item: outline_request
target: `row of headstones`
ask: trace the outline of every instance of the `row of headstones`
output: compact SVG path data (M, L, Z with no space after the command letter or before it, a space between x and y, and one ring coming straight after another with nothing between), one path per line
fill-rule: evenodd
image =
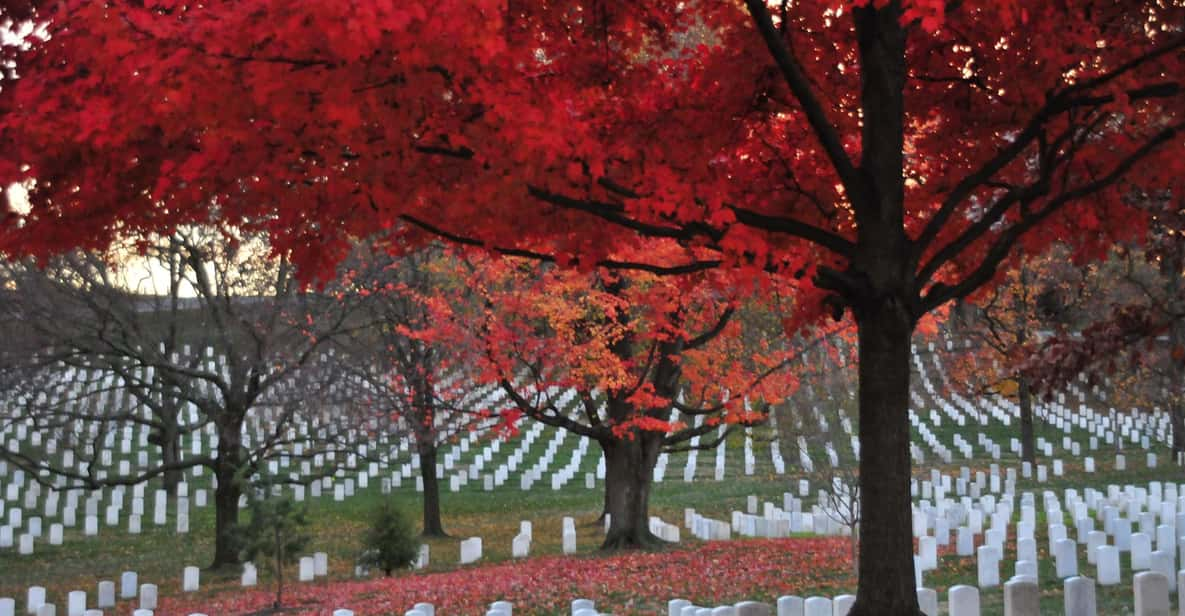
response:
M1140 572L1133 579L1133 616L1168 616L1171 611L1169 578L1158 572ZM777 598L776 616L847 616L857 597L845 594L833 598L814 596L804 598L794 595ZM699 606L685 599L673 599L668 602L667 616L774 616L775 608L765 603L750 601L712 607ZM1016 576L1004 585L1004 616L1040 616L1040 590L1035 580L1026 576ZM1065 580L1063 602L1067 616L1098 616L1095 580L1076 576ZM947 609L950 616L981 616L980 590L971 586L959 585L949 588ZM156 586L149 584L139 586L140 606L132 616L150 616L157 605ZM919 588L917 594L920 610L927 616L940 616L938 593L933 589ZM38 616L56 616L56 606L44 603L44 588L36 594L31 590L26 613ZM84 594L71 593L66 616L98 616L103 610L87 610ZM576 599L570 604L571 616L602 616L590 599ZM485 616L513 616L513 605L505 601L496 601L489 606ZM114 607L114 585L108 581L100 584L100 607ZM429 603L417 603L403 616L435 616L435 607ZM15 602L10 598L0 598L0 616L16 616ZM340 608L333 611L333 616L354 616L351 610ZM1185 584L1185 569L1176 573L1180 583ZM125 586L121 597L130 599ZM189 616L206 616L195 612Z
M836 616L847 616L856 601L855 595L844 594L832 598L820 596L803 597L792 595L778 597L775 606L755 601L745 601L730 605L701 606L685 599L673 599L667 602L667 616L775 616ZM1133 616L1170 616L1169 578L1158 572L1143 572L1136 575L1133 582ZM1019 575L1004 585L1004 616L1040 616L1040 588L1033 579ZM1065 580L1063 601L1066 616L1098 616L1095 580L1076 576ZM980 590L972 586L956 585L948 590L947 613L951 616L982 616ZM918 587L917 598L921 612L927 616L941 616L938 592L933 589ZM578 599L571 602L570 616L601 616L592 600ZM513 606L507 601L496 601L489 606L485 616L513 616ZM427 603L417 603L403 616L434 616L434 607ZM1185 585L1185 569L1176 574Z
M950 544L950 526L947 518L933 515L932 509L929 516L915 516L915 532L919 537L919 561L923 570L936 567L936 546ZM1002 500L991 514L992 527L985 533L984 545L980 547L981 570L986 571L986 579L994 579L999 557L1003 552L1003 543L1011 513L1011 506L1008 500ZM1026 493L1022 499L1021 520L1017 527L1017 543L1019 560L1036 562L1036 544L1033 537L1036 515L1031 493ZM1060 505L1053 494L1046 492L1046 508L1050 517L1049 532L1051 553L1058 554L1068 553L1067 558L1076 559L1075 544L1071 541L1060 547L1058 542L1066 538L1066 527L1055 521L1062 516ZM1093 530L1093 519L1086 517L1087 503L1070 501L1078 522L1079 540L1088 545L1088 561L1094 562L1095 549L1106 544L1107 533ZM1099 507L1105 515L1106 526L1116 537L1116 549L1132 550L1131 522L1118 516L1118 509L1113 507ZM1155 528L1157 542L1162 548L1167 545L1170 564L1175 542L1175 524L1179 523L1175 505L1171 502L1162 504L1161 515L1165 523ZM969 525L958 528L957 554L967 556L973 553L973 536L982 529L982 512L971 509ZM1136 544L1137 564L1149 562L1152 557L1145 548L1151 548L1151 530L1156 520L1155 514L1149 512L1141 515L1141 527L1147 526L1148 534L1137 533ZM1067 495L1068 499L1076 499L1076 492L1071 490ZM1067 570L1072 572L1077 565L1071 560ZM933 537L926 534L930 527L934 529ZM1100 501L1096 498L1092 504L1097 507ZM987 509L992 509L992 503L988 503Z
M157 586L152 584L137 584L138 578L137 573L129 571L121 575L119 598L126 599L139 597L141 609L153 610L157 601ZM323 552L317 552L310 556L299 558L298 581L307 582L328 575L328 554ZM97 590L97 608L115 607L116 598L115 583L111 581L100 581ZM45 603L46 589L40 586L32 586L27 590L26 601L27 613L34 614L41 605ZM200 571L198 567L189 566L184 568L182 578L182 592L194 592L200 589ZM68 615L75 616L76 612L80 614L86 611L87 599L87 591L76 590L68 593ZM257 585L257 569L253 563L248 562L243 565L241 580L242 587L248 587ZM0 616L6 616L3 606L14 602L13 598L0 599Z
M1184 515L1176 512L1185 506L1176 499L1177 485L1169 483L1162 489L1160 482L1151 482L1149 491L1129 485L1121 494L1119 486L1109 486L1107 499L1090 489L1085 501L1079 501L1075 490L1067 490L1067 501L1078 523L1079 541L1087 544L1087 560L1096 564L1100 585L1120 584L1119 551L1131 550L1133 571L1148 569L1163 575L1170 590L1177 586L1174 562L1177 528L1185 528ZM1063 514L1054 494L1046 491L1046 507L1050 521L1050 551L1055 557L1058 577L1077 576L1077 543L1066 538L1066 527L1057 522ZM1016 574L1037 579L1037 549L1031 533L1036 518L1030 493L1022 501L1022 520L1018 525ZM985 545L979 548L979 586L984 587L999 585L999 563L1003 550L1004 527L988 530ZM919 559L916 563L919 587L921 571L935 566L935 537L921 537ZM1141 529L1149 532L1131 533L1131 520L1118 517L1122 508L1139 515ZM959 533L959 555L971 554L970 532L964 526ZM1097 511L1104 519L1107 532L1093 530L1093 519L1085 516L1088 507ZM993 523L1011 516L1011 511L993 515ZM1106 546L1107 534L1116 536L1116 546ZM1157 545L1161 550L1151 551L1153 527ZM1156 511L1138 513L1143 504ZM1165 524L1156 525L1157 514ZM1180 544L1185 555L1185 543Z
M129 453L131 448L132 434L130 426L124 430L125 437L121 443L124 453ZM99 461L106 464L111 463L111 449L106 449L100 452ZM193 453L198 454L201 452L201 443L200 439L195 437L202 435L199 431L192 440L193 448ZM146 447L148 434L147 430L141 430L141 446ZM26 431L27 426L23 424L18 424L16 429L18 438L23 436L21 433ZM109 432L107 436L109 441L108 445L114 448L114 438L115 432ZM31 434L34 441L40 442L41 436L40 432L35 431ZM216 439L216 436L210 429L205 430L212 439ZM72 457L72 451L68 450L62 452L64 456ZM200 468L194 468L192 474L196 475L200 474ZM46 444L49 445L48 449L53 449L54 441L51 441ZM140 465L144 466L148 460L140 459ZM73 463L72 459L65 462L67 466ZM146 456L146 452L140 452L142 459ZM212 440L210 446L213 447L216 441ZM269 467L274 465L274 460L269 463ZM272 431L269 425L267 432ZM249 434L244 437L249 439ZM261 430L260 435L265 434ZM299 450L299 444L295 447ZM4 474L0 471L0 475Z
M524 558L529 555L533 534L532 522L524 520L520 522L520 530L512 540L512 558ZM461 541L459 563L463 565L476 562L482 558L482 539L478 537L471 537ZM656 516L651 516L648 521L649 530L660 538L669 542L678 542L680 538L679 527L665 522ZM562 550L563 554L574 554L577 550L577 535L574 517L563 517L561 530ZM428 565L430 556L429 545L422 545L414 567L423 568ZM611 514L605 514L604 529L608 533L612 519Z
M463 444L462 447L463 449Z
M340 500L351 491L350 488L347 481L347 484L344 488L340 485L336 487L335 492L335 498ZM746 460L747 464L750 456L747 456ZM314 486L314 492L316 489ZM343 494L344 491L347 494Z
M752 459L751 453L746 453L746 464L747 466L751 463ZM338 493L334 495L340 500L342 497L340 493L341 491L340 487L337 491ZM464 449L463 445L461 449ZM347 486L347 491L349 491L348 488ZM718 471L718 475L720 474Z
M669 614L680 616L685 614L691 616L773 616L774 610L769 604L752 601L743 601L732 605L718 606L714 608L706 608L693 605L690 601L679 599L668 601ZM608 614L598 611L594 601L587 599L576 599L570 602L568 614L572 616L609 616ZM513 603L506 601L494 601L488 607L484 616L513 616ZM416 603L412 608L404 612L404 616L435 616L435 607L429 603ZM832 616L829 611L827 616Z
M1160 482L1150 482L1150 489L1128 486L1121 492L1120 486L1110 485L1106 495L1091 488L1085 489L1085 498L1079 497L1075 489L1065 490L1067 507L1078 528L1081 542L1085 543L1086 533L1094 529L1094 520L1087 514L1092 508L1103 520L1104 528L1109 534L1130 535L1132 521L1119 516L1122 511L1138 517L1141 533L1154 534L1158 515L1162 524L1185 527L1185 495L1178 497L1177 485L1170 483L1163 486ZM947 544L951 529L957 525L967 525L972 533L981 533L984 519L990 517L993 528L1004 526L1013 511L1014 487L1008 485L999 500L992 493L975 499L964 495L957 501L946 499L943 490L934 489L935 505L925 500L914 506L914 535L920 537L932 530L942 546ZM1022 497L1021 509L1022 523L1035 524L1036 514L1032 493L1026 492ZM1043 496L1047 511L1060 519L1064 514L1055 494L1047 490ZM1149 512L1139 512L1146 503L1149 508Z
M139 583L138 573L128 570L121 575L118 595L118 599L138 599L139 609L156 610L158 598L158 588L156 584ZM42 616L47 613L52 616L56 610L55 606L46 602L46 588L39 586L32 586L27 589L24 613ZM66 612L67 616L81 616L89 612L87 591L76 590L68 593ZM114 608L117 600L116 587L114 581L99 581L97 589L97 609ZM16 611L14 598L0 598L0 616L15 616ZM184 583L192 582L196 591L197 577L197 567L187 567L184 574Z
M1169 578L1158 572L1143 572L1136 575L1133 582L1133 616L1169 616L1171 609L1169 590ZM778 598L776 605L776 616L846 616L855 602L855 595L842 595L832 598L816 596L804 597L790 595ZM1040 590L1035 580L1024 576L1017 576L1004 585L1004 616L1040 616ZM1065 579L1063 599L1065 614L1069 616L1098 616L1095 580L1077 576ZM948 590L947 613L951 616L981 616L981 598L979 588L957 584ZM706 611L683 600L676 599L668 602L668 616L740 616L740 612L719 608ZM920 587L916 590L920 611L927 616L941 616L938 592L932 589ZM1185 570L1176 573L1185 584ZM768 611L755 613L773 614Z
M1076 410L1065 407L1067 391L1059 393L1055 401L1045 408L1050 422L1055 428L1062 429L1068 434L1072 425L1091 433L1091 449L1097 448L1099 438L1105 439L1108 444L1113 444L1120 438L1148 450L1153 440L1167 444L1170 437L1170 416L1157 408L1148 413L1139 409L1117 415L1112 407L1106 414L1094 411L1085 405L1086 396L1076 383L1070 383L1068 388L1070 394L1076 394L1079 400L1079 406ZM1002 406L1006 414L1012 417L1019 417L1019 406L1007 399L999 399L997 407ZM934 387L929 382L923 366L918 359L918 365L926 391L934 395ZM950 386L938 357L934 355L934 361L944 385ZM1102 401L1106 400L1106 394L1096 386L1093 390L1094 397ZM1077 443L1063 446L1077 457ZM952 396L967 407L971 404L956 396ZM1017 439L1013 439L1012 451L1017 451ZM947 407L948 414L958 414L953 408ZM1047 448L1046 456L1052 455Z
M12 508L7 511L7 524L0 526L0 550L17 546L19 555L30 555L34 553L35 542L45 536L42 517L36 516L25 519L21 508ZM61 522L50 524L47 540L50 545L57 546L63 543L65 529L76 527L77 515L74 507L68 506L63 511ZM189 533L189 500L179 488L175 518L176 532L182 534ZM143 528L142 518L144 511L143 499L135 496L132 501L131 514L127 516L127 533L140 534ZM156 490L156 506L153 512L153 524L160 526L167 524L167 493L163 490ZM86 500L88 514L83 519L83 536L98 536L100 527L98 516L91 512L96 501ZM109 526L120 526L122 509L116 504L112 504L106 509L104 521ZM196 490L196 507L202 508L207 505L206 490ZM14 537L14 530L23 527L27 531ZM47 504L46 510L51 518L55 507ZM0 501L0 514L5 510Z
M1169 443L1170 433L1170 416L1156 408L1150 413L1137 409L1117 415L1112 407L1105 415L1086 406L1087 395L1074 381L1068 385L1068 392L1060 392L1052 403L1045 406L1051 424L1069 435L1072 425L1091 433L1091 449L1097 448L1098 438L1103 438L1107 444L1115 444L1117 440L1123 439L1146 450L1150 449L1153 439L1163 444ZM1011 418L1019 418L1019 405L1005 398L998 398L997 403L984 399L990 412L1009 425ZM921 374L924 389L935 397L935 388L929 380L922 362L915 354L915 361ZM944 386L944 391L951 391L949 380L937 355L932 355L933 360ZM1076 410L1065 406L1067 393L1076 395L1080 404ZM973 405L955 392L951 396L961 407L973 409ZM1096 385L1092 390L1094 397L1101 401L1106 401L1106 394ZM958 417L958 411L948 405L942 409L953 417ZM1078 457L1077 442L1067 447L1074 457ZM1018 450L1016 439L1013 439L1012 451ZM1046 449L1046 456L1053 455Z
M1165 545L1164 549L1152 550L1152 536L1142 533L1132 534L1126 545L1106 545L1107 535L1102 531L1089 531L1086 550L1088 563L1096 565L1099 583L1103 585L1120 584L1120 552L1130 550L1131 571L1153 570L1171 577L1175 566L1175 553L1173 547L1173 527L1160 525L1158 544ZM1052 549L1057 577L1064 578L1078 575L1077 542L1064 536L1064 530L1059 538L1051 532ZM988 543L977 548L978 583L981 588L999 584L999 566L1002 556L1002 545ZM1017 541L1016 573L1036 575L1037 559L1036 543L1033 539L1021 537ZM924 570L936 568L935 543L927 537L920 540L919 569ZM1185 555L1185 541L1179 540L1181 550ZM1175 589L1175 580L1170 580L1170 586Z
M938 398L938 389L930 381L921 358L915 353L914 360L921 377L920 381L925 391L930 394L936 406L960 426L967 425L966 415L974 416L980 426L986 426L990 416L1007 426L1019 415L1019 407L1004 399L999 400L999 405L987 398L977 400L977 405L953 392L936 355L933 359L945 386L940 390L949 394L950 400ZM951 451L937 439L921 417L911 412L911 423L918 428L925 444L929 445L945 463L951 463L953 458ZM1088 430L1087 417L1093 417L1093 411L1082 404L1074 422L1064 420L1060 414L1053 421L1069 435L1072 424ZM978 442L992 458L999 460L1003 448L981 433ZM973 447L957 433L954 438L954 447L967 458L973 457ZM1062 443L1076 458L1080 451L1079 444L1067 438ZM911 453L915 462L923 464L925 457L921 448L913 444ZM1039 444L1048 458L1053 455L1053 443L1044 441ZM928 406L916 392L911 392L911 399L916 406ZM1036 471L1039 481L1045 481L1048 475L1048 469L1038 467ZM1010 445L1011 452L1020 452L1020 440L1013 438ZM941 420L936 412L931 410L931 422L936 426L941 425ZM1054 461L1054 475L1059 476L1063 469L1060 461ZM1098 438L1091 436L1091 448L1098 448ZM1140 441L1146 448L1151 444L1145 439ZM1064 391L1059 398L1064 401ZM1099 430L1098 435L1103 436L1104 432Z
M98 435L98 426L107 424L99 421L83 422L71 422L71 431L55 434L34 428L30 433L31 420L15 423L15 437L10 435L7 428L0 432L0 438L8 436L10 447L18 446L28 436L29 443L34 447L43 446L45 455L57 454L59 438L68 444L80 440L85 447L80 457L87 458L74 461L74 450L63 448L61 455L61 464L67 468L76 464L79 472L87 472L91 463L97 463L101 466L112 466L116 431L107 431L102 445L106 448L97 452L93 450L92 442ZM268 416L269 408L261 407L261 412L250 417L244 432L244 443L248 445L255 439L265 439L274 427ZM202 452L202 436L207 437L210 450L217 447L217 435L213 426L208 424L190 436L191 452L196 456ZM130 454L134 437L132 426L124 426L119 450L124 454ZM150 431L146 423L139 432L139 445L142 450L147 447ZM142 469L147 466L147 451L138 451L138 466ZM197 422L197 409L191 404L188 408L190 423ZM120 474L126 474L130 469L130 460L120 460ZM311 420L304 422L306 432L320 425ZM96 469L96 474L101 478L108 474L108 469ZM191 469L191 475L200 476L202 470L201 466ZM108 406L117 401L101 400L97 404ZM126 399L123 406L127 406L132 403Z
M1065 407L1065 392L1059 393L1057 400L1049 405L1047 410L1052 417L1052 424L1069 434L1072 425L1088 431L1099 437L1106 437L1109 444L1114 442L1114 426L1109 426L1110 418L1101 416L1096 418L1095 412L1084 405L1086 396L1071 383L1070 390L1078 393L1080 404L1077 412ZM950 390L949 380L943 369L941 360L936 354L932 359L942 380L943 390L949 392L954 404L940 399L938 406L961 426L965 425L964 414L956 406L980 418L980 424L985 425L986 417L969 401ZM1010 425L1012 419L1019 417L1019 406L1007 399L1001 398L996 401L984 399L979 402L988 409L988 413L1006 425ZM1147 450L1149 443L1143 438L1137 438L1136 433L1141 426L1129 418L1125 418L1119 432L1134 443L1139 441ZM923 389L933 397L937 399L937 390L931 382L920 358L915 355L915 362L920 372ZM1017 451L1017 444L1013 438L1013 451ZM1047 448L1046 455L1053 455Z

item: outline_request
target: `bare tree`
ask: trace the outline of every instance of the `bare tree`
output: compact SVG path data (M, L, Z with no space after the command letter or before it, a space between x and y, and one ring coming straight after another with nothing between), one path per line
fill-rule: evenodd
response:
M199 467L211 469L215 482L216 537L213 567L240 560L231 529L238 523L240 497L246 481L268 460L284 454L323 462L320 472L330 472L329 452L343 448L342 439L356 432L343 425L353 414L331 412L339 374L329 353L335 340L355 324L356 303L352 295L305 292L287 260L269 258L265 245L227 229L183 229L168 237L137 242L151 273L130 283L115 264L128 261L128 255L69 254L39 266L30 263L8 264L5 284L14 299L4 310L21 318L27 338L25 354L8 354L6 372L59 380L58 396L24 396L17 412L39 429L62 435L80 463L73 467L39 451L3 451L2 457L40 477L43 470L75 487L133 485L161 476L166 486L175 486L182 471ZM113 469L103 447L129 425L151 430L149 440L160 449L159 460L130 469ZM213 441L208 451L183 457L179 447L181 436L208 433ZM79 382L59 383L68 374ZM252 423L258 430L254 436L246 430Z
M860 512L859 446L850 417L856 412L856 372L845 358L846 350L840 339L839 331L818 339L817 345L805 359L799 373L804 382L800 389L784 403L773 408L781 450L795 454L802 469L801 476L818 488L817 511L845 529L849 537L853 571L858 571Z

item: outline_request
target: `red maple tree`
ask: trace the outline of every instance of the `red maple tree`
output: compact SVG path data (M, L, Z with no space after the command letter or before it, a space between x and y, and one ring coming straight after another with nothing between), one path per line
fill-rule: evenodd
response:
M24 182L31 205L4 213L0 251L39 252L104 243L117 233L217 218L266 231L310 273L327 272L357 238L383 227L412 239L435 235L544 259L673 273L723 267L739 278L762 271L796 281L802 296L793 328L825 312L850 308L859 328L862 535L861 582L853 614L916 614L910 526L908 432L909 340L919 316L991 283L999 266L1020 249L1036 252L1058 237L1084 256L1106 248L1099 227L1137 232L1145 222L1126 208L1133 187L1181 190L1182 54L1185 7L1155 0L1091 3L944 0L638 3L615 0L557 3L482 0L337 4L308 0L127 4L62 0L31 14L49 32L16 57L17 78L0 93L0 183ZM653 242L677 244L684 258L620 262L611 256Z

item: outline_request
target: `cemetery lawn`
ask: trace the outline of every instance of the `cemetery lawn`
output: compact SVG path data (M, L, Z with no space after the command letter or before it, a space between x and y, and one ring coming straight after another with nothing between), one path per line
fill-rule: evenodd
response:
M832 595L855 591L846 538L743 539L704 545L682 528L682 543L657 554L600 554L601 527L594 523L600 512L601 490L571 485L555 492L542 486L526 493L509 484L493 491L442 492L445 527L451 538L429 540L431 561L427 572L405 573L388 580L375 573L370 580L356 580L352 570L368 518L381 499L390 498L418 521L419 496L407 485L385 497L373 486L340 503L329 497L309 501L312 537L309 550L329 553L330 579L288 586L286 603L324 611L336 600L362 614L398 612L410 608L412 591L446 606L454 595L458 606L481 605L501 598L532 597L541 605L516 604L516 613L554 614L548 596L561 604L579 596L598 598L598 608L621 614L658 614L666 600L677 596L714 602L748 599L771 601L781 594ZM270 574L260 566L260 586L248 592L239 588L239 571L202 571L201 590L184 596L179 589L184 566L207 566L212 556L213 509L192 507L189 534L175 534L173 519L159 528L146 519L143 535L101 525L98 537L82 537L80 529L68 529L62 547L39 542L33 556L18 556L15 550L0 551L0 595L23 600L28 585L46 585L48 601L64 606L69 590L86 590L92 601L99 580L118 580L122 570L137 570L141 583L157 583L164 598L161 613L188 613L206 605L222 605L211 614L247 613L269 604ZM684 507L690 507L707 516L728 521L731 511L743 511L748 494L780 504L782 492L795 491L797 476L767 473L737 477L732 464L724 482L701 479L689 484L670 476L653 487L651 514L682 527ZM1107 484L1145 484L1150 481L1183 481L1182 469L1165 464L1157 469L1144 469L1142 456L1130 451L1127 471L1113 471L1114 457L1102 450L1093 452L1100 467L1095 474L1084 474L1080 461L1066 460L1066 474L1042 484L1019 478L1017 492L1052 490L1060 496L1065 488L1106 490ZM925 574L924 585L938 590L943 604L950 585L976 583L975 558L954 556L952 547L943 549L939 570ZM1043 614L1062 614L1062 581L1055 578L1042 512L1036 522ZM1132 605L1130 558L1123 554L1123 583L1097 589L1100 613L1123 613ZM533 521L531 558L511 563L510 545L521 520ZM460 539L481 536L484 554L480 564L458 567ZM564 558L561 554L561 519L571 515L577 520L578 554ZM1003 613L1001 587L982 590L984 614ZM1000 573L1004 581L1012 575L1015 545L1013 523ZM971 471L988 471L989 460L970 461ZM1080 557L1079 572L1093 577L1095 568ZM959 461L942 472L958 475ZM932 466L914 465L919 477ZM1015 458L1001 461L1002 468L1015 465ZM293 565L287 579L296 579Z

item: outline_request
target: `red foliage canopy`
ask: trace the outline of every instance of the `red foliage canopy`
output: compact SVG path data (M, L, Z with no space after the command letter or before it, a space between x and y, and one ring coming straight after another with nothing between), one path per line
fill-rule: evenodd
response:
M271 232L278 250L290 251L310 276L325 272L346 253L350 239L384 227L401 234L443 233L508 250L609 265L615 248L640 246L643 236L679 243L683 259L632 264L650 269L692 269L724 263L798 274L835 270L815 281L842 293L867 215L858 203L880 198L861 177L893 164L905 171L903 220L920 312L983 284L1022 233L1041 223L1047 230L1024 236L1036 248L1055 237L1073 238L1083 251L1096 252L1110 233L1140 228L1140 217L1116 213L1134 186L1158 187L1182 176L1181 67L1185 8L1167 2L1039 3L919 0L862 2L693 3L460 1L332 3L304 0L114 3L65 0L31 13L50 33L17 56L18 79L0 93L0 183L26 182L31 211L8 210L0 229L0 251L37 253L100 244L129 229L158 229L217 217ZM861 19L890 18L904 24L906 70L901 135L880 134L869 114L876 58L858 34ZM589 225L589 213L618 225Z

